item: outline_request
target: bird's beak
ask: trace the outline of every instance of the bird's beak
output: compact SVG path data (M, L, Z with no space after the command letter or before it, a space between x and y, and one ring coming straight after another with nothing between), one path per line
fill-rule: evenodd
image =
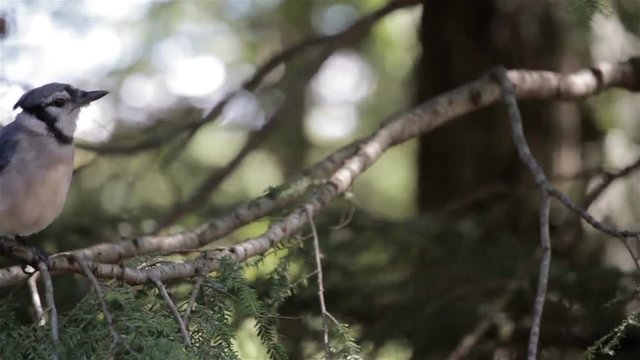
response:
M109 93L108 91L99 90L97 91L84 91L80 90L79 95L76 101L76 106L79 107L85 106L92 102L101 98Z

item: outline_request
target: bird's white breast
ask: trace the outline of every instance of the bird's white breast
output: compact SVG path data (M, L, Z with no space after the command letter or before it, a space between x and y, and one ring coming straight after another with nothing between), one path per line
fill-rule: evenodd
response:
M0 176L0 234L14 235L12 234L27 235L40 231L50 224L62 211L70 185L73 168L74 151L72 144L64 147L51 146L53 138L42 138L30 143L32 147L16 151L20 155L12 161L11 165L4 169Z

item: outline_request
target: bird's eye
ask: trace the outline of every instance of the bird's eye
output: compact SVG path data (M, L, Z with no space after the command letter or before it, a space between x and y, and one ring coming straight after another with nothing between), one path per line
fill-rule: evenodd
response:
M60 98L56 99L52 102L52 105L57 107L61 107L65 105L65 100Z

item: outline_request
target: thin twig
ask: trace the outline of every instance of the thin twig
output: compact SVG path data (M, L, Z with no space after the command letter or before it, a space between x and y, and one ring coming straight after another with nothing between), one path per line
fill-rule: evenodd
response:
M310 206L306 206L306 214L313 236L313 241L317 273L318 290L318 294L322 315L323 339L325 358L330 360L331 356L331 353L329 345L329 333L327 321L327 312L325 304L324 296L323 279L319 241L315 225L312 216L313 210Z
M338 230L342 229L348 225L353 219L354 216L357 209L356 205L352 203L347 213L342 213L341 216L339 223L335 225L330 227L331 230Z
M38 326L44 326L46 323L39 293L37 286L37 280L40 274L36 272L30 277L28 281L28 285L31 296L32 302L36 313L37 323Z
M166 289L163 283L158 279L158 278L154 277L150 279L156 286L159 290L168 308L169 308L178 324L184 340L186 346L191 346L190 336L188 332L184 322L175 304L168 294Z
M606 172L600 184L587 194L583 203L583 208L588 209L599 196L617 179L625 177L640 168L640 157L632 163L614 173Z
M326 314L327 318L331 320L338 328L341 324L333 315L328 312Z
M620 240L629 254L637 270L640 272L640 266L638 257L630 246L627 241L629 239L622 237L621 236ZM637 239L634 240L637 242Z
M55 305L54 292L51 277L46 264L40 261L37 266L39 271L41 274L44 285L45 291L45 297L49 311L50 315L50 319L51 335L53 341L54 347L58 346L60 342L58 325L58 321L57 310ZM57 355L54 349L54 357L57 358Z
M592 227L597 230L612 237L623 238L635 237L640 236L640 231L634 230L619 230L596 219L589 213L578 205L565 194L558 190L547 181L544 181L543 185L551 196L559 201L567 208L572 211L580 217Z
M188 304L183 317L183 321L186 327L188 327L190 314L195 304L196 299L202 285L207 276L208 271L204 270L202 274L197 280L192 290Z
M504 68L499 68L493 72L501 88L503 100L507 108L511 124L513 140L520 158L525 164L533 176L540 189L541 197L539 216L540 239L542 254L540 261L540 266L537 291L535 297L533 318L530 331L527 356L527 360L536 360L539 340L541 320L546 297L551 254L549 222L550 212L550 201L549 190L552 186L548 181L541 167L532 155L524 134L522 120L512 82L510 81Z
M117 331L114 324L113 317L109 310L107 305L104 299L104 293L97 279L88 266L85 261L79 258L75 258L76 262L81 266L83 270L85 275L90 281L96 293L103 313L110 333L113 339L111 349L119 342L122 340L122 343L127 350L131 353L137 355L129 346L123 338Z
M517 282L513 281L507 288L504 294L493 304L492 308L474 328L471 332L462 338L456 347L447 358L447 360L459 360L467 358L475 346L491 327L497 316L508 304L512 299Z
M549 273L551 258L550 229L549 231L550 203L550 198L545 188L541 189L541 199L539 220L540 222L540 238L542 255L540 261L538 283L534 305L534 311L529 340L528 351L528 360L536 360L537 356L537 350L540 334L540 327L547 290Z

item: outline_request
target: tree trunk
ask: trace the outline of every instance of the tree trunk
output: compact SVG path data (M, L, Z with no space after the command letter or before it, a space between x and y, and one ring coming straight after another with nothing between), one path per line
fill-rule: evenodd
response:
M476 78L494 66L503 65L509 68L558 69L562 66L560 31L560 25L549 3L516 1L502 2L487 0L470 1L458 0L445 1L425 0L420 35L423 52L417 68L417 97L420 102ZM457 200L494 188L510 188L532 179L519 160L512 142L510 124L502 105L495 105L455 121L421 138L419 147L418 204L421 211L437 211ZM577 117L563 119L564 125L569 131L558 131L557 120L553 120L554 106L548 103L521 103L526 134L534 155L544 168L549 172L556 143L569 133L575 138L576 128L566 124L576 124ZM511 212L505 219L515 231L536 218L530 211L537 209L534 201L515 201L521 211Z

